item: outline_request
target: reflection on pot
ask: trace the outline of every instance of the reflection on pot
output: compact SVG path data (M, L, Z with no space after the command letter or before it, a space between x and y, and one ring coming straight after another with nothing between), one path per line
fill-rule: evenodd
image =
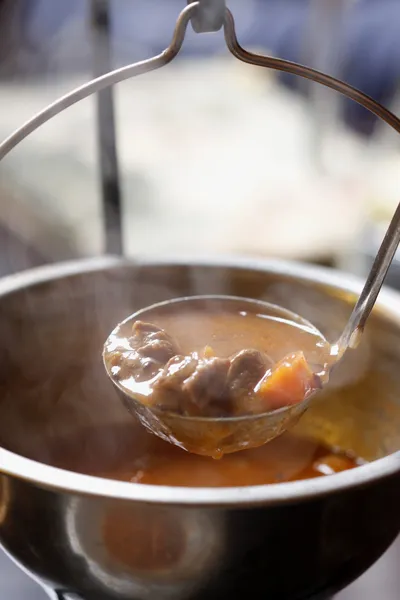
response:
M213 571L220 563L224 534L224 518L218 510L207 513L195 509L183 510L173 507L143 506L110 502L88 504L76 499L69 503L66 526L68 538L75 554L85 561L87 567L104 591L116 593L119 597L151 598L164 599L186 597L191 590L200 587L202 583L212 577Z

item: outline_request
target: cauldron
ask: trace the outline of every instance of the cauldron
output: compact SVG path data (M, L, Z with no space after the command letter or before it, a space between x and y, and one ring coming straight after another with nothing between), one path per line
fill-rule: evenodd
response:
M115 461L125 441L141 443L144 434L140 425L126 412L106 376L101 361L101 346L112 327L128 314L151 303L183 295L222 294L251 297L279 303L311 320L330 340L336 337L348 316L363 282L338 272L292 263L250 260L130 262L112 257L41 268L6 278L0 284L0 543L10 556L57 598L92 600L203 600L261 598L272 600L324 599L332 596L371 566L397 537L400 527L400 294L383 289L359 350L350 352L328 390L320 395L297 427L299 432L353 452L370 462L354 470L307 481L238 488L185 488L124 483L74 472L74 464ZM156 522L164 537L155 550L148 538ZM67 451L75 457L69 468L60 468L60 457Z

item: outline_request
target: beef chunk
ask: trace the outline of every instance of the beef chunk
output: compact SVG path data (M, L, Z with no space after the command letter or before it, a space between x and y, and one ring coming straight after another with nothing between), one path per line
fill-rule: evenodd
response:
M178 344L163 330L151 324L140 321L136 321L132 328L132 335L129 339L131 350L121 354L119 362L120 370L117 375L121 379L126 379L132 377L139 382L146 381L155 377L164 367L169 360L179 352Z
M142 342L147 340L146 339L154 333L158 334L163 331L163 330L156 326L150 323L144 322L139 320L135 321L132 327L132 332L133 340L137 340Z
M129 341L132 348L136 349L141 356L149 357L165 365L174 355L179 354L179 347L175 340L167 333L162 329L154 325L140 321L136 321L132 328L132 336Z
M176 353L177 349L172 342L164 339L153 339L137 349L138 355L144 358L149 358L161 365L165 365Z
M126 379L133 377L136 381L141 382L151 379L157 374L162 367L159 362L149 357L142 356L135 350L121 354L118 362L114 362L115 366L119 366L120 368L117 375L120 380Z
M195 353L188 356L184 356L178 355L169 360L160 376L155 384L158 388L163 387L170 387L175 389L181 386L195 371L199 361Z
M241 351L231 358L229 370L227 376L227 385L231 399L241 398L252 394L257 383L263 378L266 373L272 366L273 362L268 356L261 352L251 349L247 349Z
M209 416L217 411L221 412L221 406L227 403L226 393L226 378L229 367L229 359L213 358L201 360L195 352L188 356L175 356L167 364L162 372L153 384L153 400L156 407L165 409L185 415L198 416Z
M190 399L188 393L183 390L184 381L193 374L198 364L198 357L194 354L187 356L177 355L170 359L153 384L153 401L157 408L183 414L187 410Z
M200 361L192 375L184 381L183 391L187 393L192 404L202 410L212 406L216 407L227 401L226 394L226 381L230 363L229 359L217 358L216 357L206 360Z

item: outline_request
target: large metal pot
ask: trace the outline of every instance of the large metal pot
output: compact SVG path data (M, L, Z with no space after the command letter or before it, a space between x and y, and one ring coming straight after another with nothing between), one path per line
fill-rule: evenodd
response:
M43 268L14 276L0 283L0 454L0 541L6 551L26 570L56 592L58 598L190 600L258 597L270 600L326 599L366 570L394 540L400 528L400 295L384 290L360 348L350 355L336 375L331 390L323 394L298 425L301 431L354 451L367 459L378 459L356 470L316 480L246 488L198 489L148 486L110 481L57 468L60 453L73 446L80 462L87 464L93 459L111 462L126 440L142 443L147 435L122 407L103 370L100 353L103 340L117 321L144 305L184 294L223 293L248 296L277 302L304 315L332 338L340 331L362 282L333 271L285 263L244 261L226 262L135 264L109 258ZM132 524L148 522L149 536L156 521L166 534L163 553L153 561L145 527L139 536ZM150 554L144 564L133 559L142 543Z

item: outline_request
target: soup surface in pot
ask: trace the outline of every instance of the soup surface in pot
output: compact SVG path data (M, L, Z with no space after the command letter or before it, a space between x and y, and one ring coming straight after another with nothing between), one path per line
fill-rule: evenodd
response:
M363 461L352 455L292 433L286 433L262 447L231 454L218 460L189 453L146 432L141 426L137 425L134 436L131 428L109 431L87 432L65 443L64 447L59 446L53 456L53 464L62 468L105 478L144 484L192 487L227 487L261 485L314 478L333 474L359 466ZM97 442L93 437L103 436L105 443L101 451ZM96 446L97 452L91 451Z
M336 473L356 467L359 463L356 458L290 434L286 434L263 447L229 455L218 461L186 452L166 444L134 461L126 461L117 469L100 474L104 477L147 484L196 487L219 487L259 485L313 478Z

